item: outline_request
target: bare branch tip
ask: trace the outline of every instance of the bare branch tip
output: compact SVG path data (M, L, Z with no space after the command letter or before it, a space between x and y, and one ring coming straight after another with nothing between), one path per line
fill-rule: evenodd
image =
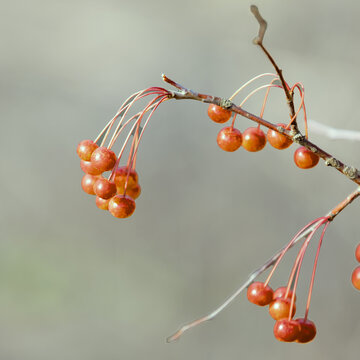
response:
M250 8L251 11L258 22L260 26L258 35L255 39L254 37L253 43L256 45L261 45L263 41L264 36L267 28L267 23L262 16L261 16L257 6L255 5L251 5Z

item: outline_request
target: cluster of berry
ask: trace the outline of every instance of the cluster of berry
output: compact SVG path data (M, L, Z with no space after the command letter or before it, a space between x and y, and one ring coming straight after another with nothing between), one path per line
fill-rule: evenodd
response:
M217 137L217 143L222 150L230 152L236 151L241 146L246 150L250 152L256 152L262 150L265 146L267 141L275 148L281 150L288 148L292 144L291 140L282 134L273 130L269 129L266 136L260 128L260 124L258 127L251 127L247 129L242 133L234 127L234 121L231 126L221 129ZM319 158L315 153L302 146L297 149L294 154L294 162L299 168L306 169L312 168L318 164ZM208 115L210 119L217 123L225 123L231 118L232 112L219 106L210 103L208 110ZM285 124L280 123L276 125L286 129Z
M265 282L254 282L248 287L247 296L249 301L259 306L264 306L269 305L269 312L271 316L276 322L273 329L275 337L278 341L290 342L307 343L314 339L316 332L316 328L314 323L308 319L308 315L318 259L322 242L326 229L329 224L329 218L324 217L315 220L306 225L289 243L284 249L275 263L273 268ZM308 246L315 233L323 224L324 226L317 248L307 301L305 314L303 318L293 319L296 311L296 289L304 256ZM278 288L274 292L268 284L275 270L285 254L294 243L299 236L305 232L309 233L300 249L293 266L287 286Z
M84 191L91 195L96 195L96 204L99 209L108 210L114 217L121 218L126 218L132 215L135 210L135 201L139 196L141 192L141 188L138 182L138 175L135 169L138 149L144 131L152 115L161 103L168 99L170 93L165 89L156 87L152 87L132 94L121 106L115 115L106 125L94 141L90 140L84 140L79 143L77 149L77 153L81 160L80 165L81 169L85 172L81 184ZM143 110L126 119L128 113L132 107L136 102L149 96L155 96L143 109ZM132 124L117 157L111 149L123 131L130 124ZM129 142L131 143L127 162L126 166L119 166L120 161ZM113 134L107 147L104 144L113 129ZM103 176L104 172L111 172L107 179ZM149 114L143 125L141 123L145 116L149 111ZM133 141L129 141L131 136L133 136ZM99 142L100 146L96 143Z
M352 274L352 283L354 287L358 290L360 290L360 266L357 266L354 270ZM359 243L355 251L355 256L357 261L360 262L360 243Z
M108 210L114 216L118 218L125 218L131 216L135 209L135 200L140 194L141 188L138 182L138 176L136 171L126 166L120 167L116 167L117 161L117 157L113 151L105 147L99 147L96 143L91 140L82 140L77 147L77 152L81 160L80 167L85 173L82 179L81 185L84 191L91 195L96 195L96 204L99 209ZM112 175L107 179L101 175L107 171L112 171Z

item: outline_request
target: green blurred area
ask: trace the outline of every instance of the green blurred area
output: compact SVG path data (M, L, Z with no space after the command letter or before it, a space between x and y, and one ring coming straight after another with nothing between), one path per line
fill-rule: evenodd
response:
M322 164L310 171L300 171L292 163L293 147L281 153L269 147L257 154L240 151L230 154L221 152L215 143L219 126L208 121L205 105L188 101L164 103L155 114L143 138L137 165L142 189L135 214L127 220L118 220L97 209L93 198L82 192L80 185L82 175L75 149L79 141L96 136L124 100L133 92L151 86L161 86L161 72L194 90L227 97L252 76L273 70L263 55L251 42L258 30L247 1L90 1L14 1L1 2L0 42L2 53L0 60L1 79L0 84L2 197L0 211L0 360L178 359L262 358L357 359L360 332L359 295L351 286L350 275L356 264L353 251L359 241L356 227L359 207L355 201L329 228L320 257L310 315L317 325L318 335L314 342L304 346L277 343L272 334L273 323L264 309L253 308L243 296L215 320L189 332L176 344L165 344L165 338L182 324L212 310L237 288L250 272L263 262L309 221L324 214L355 188L351 182ZM265 40L290 83L304 82L309 117L334 127L359 130L357 114L360 47L357 34L360 5L353 1L261 1L256 2L269 24ZM312 140L346 162L358 166L359 143L332 141L314 134ZM274 91L264 115L271 122L286 122L288 111L282 93ZM312 259L310 255L306 260L299 286L298 314L304 311ZM275 275L274 287L286 282L296 252L292 252ZM249 101L247 109L259 113L262 96ZM252 124L246 119L237 119L241 131Z

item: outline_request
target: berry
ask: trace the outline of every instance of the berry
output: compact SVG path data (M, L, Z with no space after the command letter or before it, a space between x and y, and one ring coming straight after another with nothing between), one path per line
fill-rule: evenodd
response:
M141 192L141 186L138 184L135 185L130 187L128 186L126 190L126 195L130 196L131 198L135 200L136 199L140 196ZM121 187L117 186L117 192L119 195L123 195L125 191L124 187Z
M96 204L99 209L104 210L108 210L108 207L110 199L104 199L97 196L96 199Z
M248 287L247 294L248 300L253 303L260 306L264 306L269 304L272 301L273 297L273 291L269 286L265 286L264 283L260 282L254 282Z
M242 136L243 138L242 145L244 149L250 152L256 152L261 150L265 147L266 143L266 138L264 133L260 128L256 127L250 127L243 132Z
M309 169L314 167L318 164L319 160L319 156L317 155L313 152L305 147L302 146L295 151L294 156L294 160L296 165L300 168L305 169Z
M291 140L284 135L276 131L269 129L267 133L267 139L271 146L272 146L277 149L282 150L287 148L292 144L292 140ZM280 123L276 125L279 127L286 128L286 124Z
M306 343L311 341L315 338L316 334L316 328L315 324L311 321L307 319L301 318L295 320L298 324L300 327L300 329L296 342L301 343Z
M102 172L112 170L116 162L116 157L115 153L111 150L105 147L99 147L92 153L91 158L91 162L95 168Z
M276 320L284 319L289 317L291 305L291 299L287 298L286 299L278 298L276 300L272 301L269 307L269 312L272 318ZM291 318L295 315L296 309L296 307L294 303Z
M135 201L130 197L126 195L125 196L121 195L117 195L113 197L112 197L110 201L109 202L109 210L111 214L115 217L120 218L126 218L132 215L135 210L136 204L135 206Z
M136 171L132 169L130 171L128 179L127 177L128 175L128 168L127 166L123 166L118 168L117 168L115 172L115 176L114 180L116 184L117 187L123 188L125 187L126 179L128 180L127 184L127 188L132 187L134 187L138 182L138 175Z
M236 150L241 146L242 142L242 135L240 131L232 127L226 127L219 131L217 138L217 142L220 148L225 151L232 152Z
M80 166L83 171L88 174L93 175L99 175L103 172L102 171L94 167L91 161L87 161L81 160L80 162Z
M80 158L81 159L85 161L90 161L93 151L97 149L98 147L98 145L91 140L82 140L78 145L77 149L77 153Z
M274 329L273 328L274 334L277 340L287 342L292 342L296 340L298 338L300 330L300 325L295 321L294 320L282 319L275 322Z
M352 283L354 287L358 290L360 290L360 266L359 266L355 268L352 274Z
M231 118L232 112L221 107L213 104L210 104L208 108L208 115L210 118L212 120L217 123L224 123L228 121Z
M273 299L276 300L274 299L280 298L284 298L287 290L287 287L280 287L274 291ZM293 292L294 291L290 290L289 291L287 298L290 299L292 298ZM296 294L294 300L296 301Z
M98 176L91 175L89 174L85 174L82 179L81 184L82 187L85 192L91 195L95 195L94 189L93 188L95 183L98 179Z
M105 178L100 178L95 182L94 187L94 193L99 197L103 199L108 199L112 197L116 194L116 186L114 182L112 182Z
M356 248L355 252L355 256L357 261L360 262L360 242Z

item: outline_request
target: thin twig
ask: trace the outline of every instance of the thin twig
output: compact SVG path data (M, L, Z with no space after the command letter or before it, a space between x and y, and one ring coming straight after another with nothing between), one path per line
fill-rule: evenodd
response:
M309 127L313 133L316 133L324 136L330 138L328 139L335 140L360 141L360 131L348 130L344 129L340 129L328 126L314 120L309 120Z
M213 319L231 303L260 275L274 264L281 255L283 251L288 245L288 243L262 265L251 273L243 284L229 297L217 308L214 311L207 315L189 323L180 328L176 333L167 338L167 342L171 342L178 339L188 330L205 322ZM360 195L360 187L359 187L325 216L331 221L355 199ZM324 218L321 219L308 228L296 238L289 248L293 246L313 231L320 223L324 221Z
M267 49L263 46L263 40L267 27L267 23L261 16L257 6L252 5L250 9L256 19L259 23L259 34L253 41L254 44L259 46L263 51L273 66L279 77L286 96L287 100L290 110L290 117L295 119L292 124L291 127L292 130L297 131L298 130L297 125L295 113L295 109L293 101L293 97L292 93L287 86L281 70Z

